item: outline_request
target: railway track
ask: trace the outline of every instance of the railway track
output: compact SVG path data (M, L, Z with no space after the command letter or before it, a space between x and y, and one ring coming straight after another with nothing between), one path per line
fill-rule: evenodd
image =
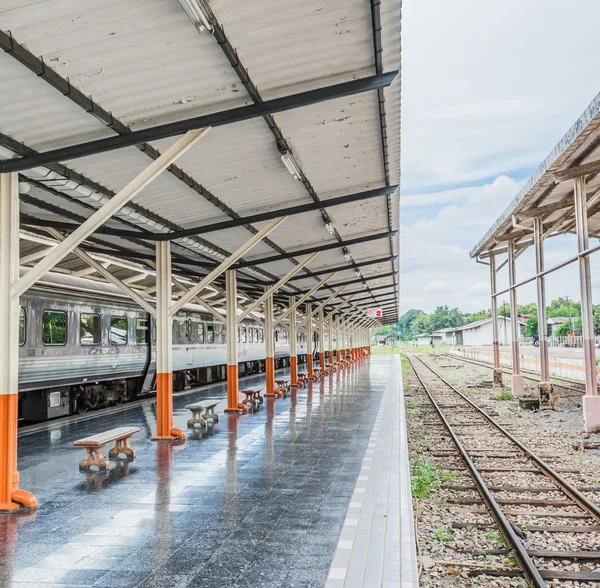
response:
M459 471L463 478L459 483L446 483L441 487L450 493L447 503L464 506L463 510L475 516L490 515L509 548L482 554L513 556L519 568L492 571L490 575L503 576L523 575L529 584L538 587L546 586L546 581L589 586L600 586L600 507L586 495L599 489L592 487L578 488L561 473L576 479L576 470L551 466L519 441L489 415L438 374L431 366L410 352L404 352L438 419L424 423L429 428L440 432L433 455L444 459L444 469ZM455 528L491 528L489 523L458 523ZM592 549L573 549L572 545L581 545L581 540ZM552 538L553 549L548 549L544 539L548 536ZM490 573L476 569L472 573Z
M580 388L577 388L577 383L567 379L556 376L552 376L551 379L552 383L564 389L579 395L586 393L582 383ZM436 354L439 356L457 360L492 369L494 368L492 363L483 361L444 353L445 354ZM522 370L521 371L524 379L536 382L540 382L539 373L529 370ZM505 367L501 366L503 373L511 375L513 371Z

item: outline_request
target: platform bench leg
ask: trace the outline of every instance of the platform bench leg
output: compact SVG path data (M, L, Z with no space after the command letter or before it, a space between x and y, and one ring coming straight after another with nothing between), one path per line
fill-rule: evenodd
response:
M205 410L205 413L203 417L205 421L211 418L213 419L214 423L218 423L219 421L219 417L214 411L214 407L210 407Z
M188 420L187 424L188 428L192 428L197 424L201 425L201 427L205 427L207 426L207 422L202 416L202 411L198 411L193 411L192 414L192 418Z
M91 448L86 448L86 458L80 462L79 466L80 470L89 471L91 467L95 465L101 470L105 470L109 469L109 461L104 457L100 448L95 449Z
M114 459L118 458L119 454L123 454L127 456L128 459L134 459L136 454L135 450L130 446L130 438L128 437L124 439L117 440L114 448L109 451L109 458Z

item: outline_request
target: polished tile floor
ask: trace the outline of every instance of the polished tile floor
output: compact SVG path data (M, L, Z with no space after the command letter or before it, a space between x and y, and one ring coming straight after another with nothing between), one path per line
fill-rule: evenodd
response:
M383 427L382 399L391 395L388 382L401 376L392 356L376 356L279 401L268 400L259 412L241 417L222 415L220 423L202 435L189 434L186 444L178 446L151 442L155 420L154 405L149 404L24 435L19 438L20 487L35 493L41 505L37 512L0 516L0 586L38 586L183 587L320 587L324 587L373 433ZM77 469L84 452L72 446L73 440L116 426L133 425L142 428L132 441L138 456L132 463L112 463L110 474L83 474ZM217 385L174 398L175 426L185 429L188 414L183 405L205 398L225 399L226 386ZM265 382L261 375L242 383L249 386ZM216 410L222 414L223 401Z

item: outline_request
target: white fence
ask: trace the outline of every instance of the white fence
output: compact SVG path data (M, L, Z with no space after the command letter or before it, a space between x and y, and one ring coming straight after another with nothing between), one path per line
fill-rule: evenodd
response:
M549 347L583 347L583 337L580 335L576 335L571 337L562 337L552 336L548 337L548 343ZM533 337L521 337L521 343L529 345L533 345L534 341ZM595 336L595 344L597 348L600 344L600 336Z

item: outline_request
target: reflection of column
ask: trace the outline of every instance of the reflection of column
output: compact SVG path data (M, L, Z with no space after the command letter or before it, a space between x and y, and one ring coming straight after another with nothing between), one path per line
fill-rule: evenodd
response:
M296 419L297 393L298 395L297 388L292 388L290 393L291 407L289 413L289 423L291 440L294 441L297 439ZM295 451L295 445L293 442L291 445L291 451Z
M14 569L14 563L13 561L18 542L18 526L23 524L32 523L36 520L36 510L23 510L8 516L0 516L0 559L2 572L1 576L0 584L10 586Z
M341 347L340 326L340 320L336 321L336 349L337 363L341 368Z
M583 399L584 424L586 432L591 432L600 427L600 396L598 395L594 335L590 260L588 255L579 257L579 271L581 298L581 307L584 359L586 379L586 390ZM587 198L584 176L574 179L574 193L576 228L579 254L589 248Z
M157 482L155 500L155 531L154 535L156 543L155 557L157 556L156 566L163 561L162 557L171 550L172 532L170 509L171 499L171 479L173 455L175 448L173 444L159 441L156 446L157 470Z
M238 425L239 419L237 414L232 413L228 415L228 441L226 470L227 474L225 490L229 498L235 498L238 492L237 483L237 454L238 448L237 444L238 438ZM227 513L231 516L232 520L236 520L236 508ZM237 508L237 502L235 499L232 503Z
M290 384L292 387L298 385L297 352L297 337L296 314L296 310L291 310L289 317L290 347ZM289 298L289 307L292 309L296 299L294 295Z
M267 465L264 469L264 491L271 491L273 484L274 441L273 438L273 427L275 412L275 401L272 397L266 400L267 418L265 424L265 448Z
M17 468L18 381L19 347L19 322L20 310L19 299L12 296L12 287L19 278L19 207L18 174L13 172L0 174L0 511L16 510L21 505L30 508L38 508L37 500L32 494L18 489L19 476Z
M329 323L328 334L328 343L329 357L329 361L331 369L335 368L334 367L334 357L333 334L333 325L331 319Z
M524 395L523 382L523 378L520 367L520 329L518 321L517 295L516 282L515 245L514 241L508 241L508 265L509 275L510 297L511 328L512 340L512 365L513 369L512 380L512 392L515 397L521 397Z

